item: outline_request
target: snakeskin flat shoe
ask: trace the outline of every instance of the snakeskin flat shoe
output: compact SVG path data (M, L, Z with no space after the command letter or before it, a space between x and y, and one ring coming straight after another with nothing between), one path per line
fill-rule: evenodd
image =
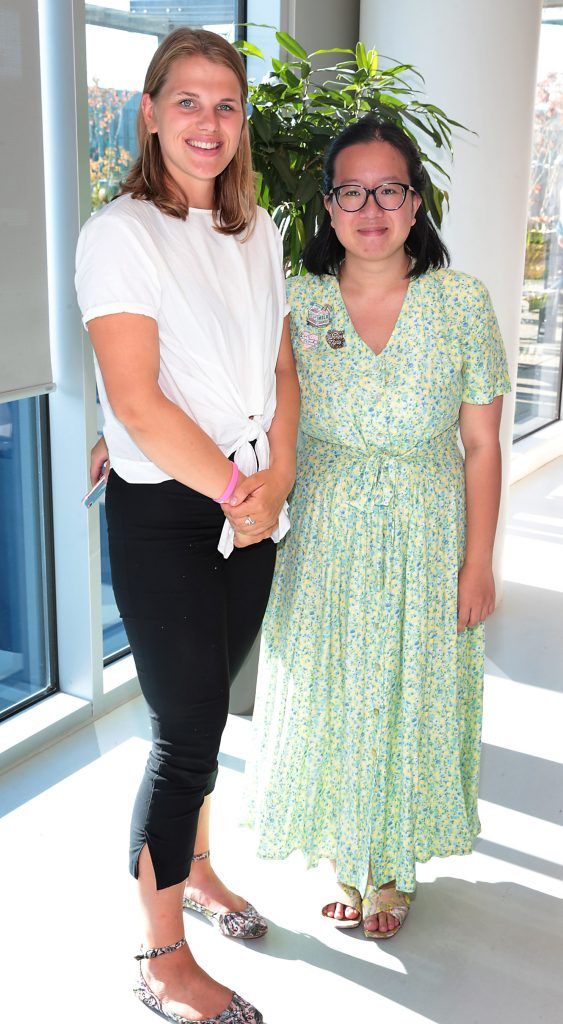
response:
M183 908L203 915L226 937L245 939L255 939L264 936L269 928L267 922L249 902L242 911L235 911L224 913L213 911L202 904L184 895L183 900ZM194 855L192 861L198 861L209 860L211 852L207 851Z
M167 1010L161 1001L149 987L142 973L141 961L172 952L187 944L185 938L171 945L147 950L138 954L135 958L139 963L139 975L134 985L133 990L136 996L150 1009L165 1019L181 1024L263 1024L264 1020L262 1013L235 992L228 1006L216 1016L196 1022Z
M188 897L183 896L183 909L194 911L203 915L225 936L234 938L249 939L259 938L265 935L268 929L268 923L251 904L247 904L246 908L238 912L230 912L223 914L213 911Z

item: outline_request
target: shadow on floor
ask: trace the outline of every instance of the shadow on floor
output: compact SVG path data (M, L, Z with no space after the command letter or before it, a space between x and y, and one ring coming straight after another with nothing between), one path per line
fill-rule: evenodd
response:
M344 978L440 1024L528 1024L531 1019L553 1024L560 1019L563 984L560 953L563 940L563 901L513 883L472 883L452 878L442 878L432 883L418 885L416 900L402 932L380 944L385 953L397 958L398 971L358 957L357 942L367 942L359 930L346 933L346 942L351 942L350 953L324 945L319 939L272 925L268 936L253 948L262 955L283 959L299 960Z
M519 682L563 693L563 629L554 629L554 623L563 623L563 594L556 591L506 581L503 590L502 602L486 628L486 640L487 670L494 674L497 668L506 677Z
M486 856L494 857L500 860L540 874L552 879L563 881L563 865L535 856L524 851L508 847L486 839L478 837L474 844L474 850Z
M557 824L563 824L563 765L549 760L485 743L482 746L480 789L479 794L480 798L516 811Z

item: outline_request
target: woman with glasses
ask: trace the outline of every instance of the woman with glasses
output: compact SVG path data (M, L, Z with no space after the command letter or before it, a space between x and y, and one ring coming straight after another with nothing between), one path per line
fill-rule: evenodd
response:
M257 830L261 857L282 858L299 848L311 867L326 857L335 868L334 886L321 913L339 928L362 926L368 939L394 936L405 919L415 884L415 865L432 857L469 853L479 829L477 810L483 668L483 623L495 605L492 556L499 500L501 471L498 435L503 395L510 387L504 351L487 291L477 279L448 269L449 257L420 200L427 179L418 151L401 129L368 116L343 131L330 147L325 164L325 219L305 253L306 275L289 281L291 335L302 393L297 478L291 502L292 530L281 546L264 630L255 719L256 750L250 772L248 820ZM460 430L465 459L457 445Z

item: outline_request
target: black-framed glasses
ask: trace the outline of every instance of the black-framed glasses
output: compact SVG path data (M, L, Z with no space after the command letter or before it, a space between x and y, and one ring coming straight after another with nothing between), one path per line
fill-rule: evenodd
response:
M410 185L398 182L385 182L374 188L369 189L363 186L355 184L345 184L332 188L327 194L333 196L341 209L346 212L359 212L367 203L370 195L374 196L375 201L379 207L387 211L396 211L402 207L409 191L417 194L415 189Z

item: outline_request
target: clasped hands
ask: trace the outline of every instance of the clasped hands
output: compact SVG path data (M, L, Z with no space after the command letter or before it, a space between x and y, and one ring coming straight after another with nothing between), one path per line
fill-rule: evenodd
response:
M241 472L235 490L229 500L220 506L234 529L234 546L242 548L259 542L271 536L277 527L280 514L292 483L272 469L267 469L255 473L246 478Z

